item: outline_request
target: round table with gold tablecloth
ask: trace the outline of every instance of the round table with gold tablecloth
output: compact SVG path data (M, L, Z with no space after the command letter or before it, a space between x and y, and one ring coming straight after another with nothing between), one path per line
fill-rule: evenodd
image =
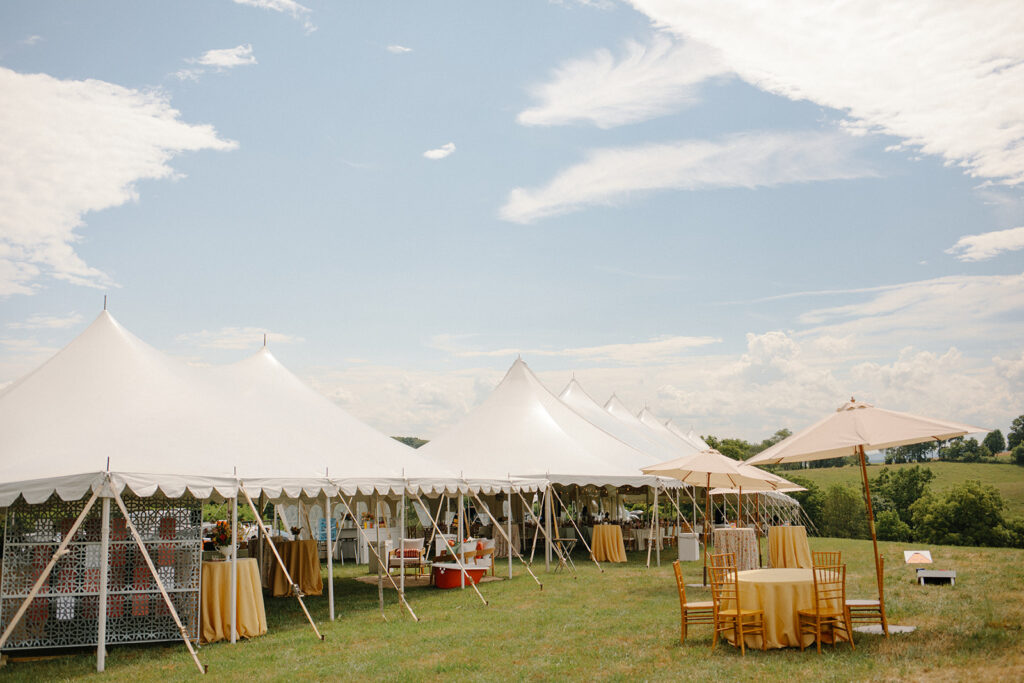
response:
M228 561L202 562L202 572L200 606L200 633L202 643L230 640L230 581L232 562ZM236 604L236 625L238 636L249 638L265 634L268 630L258 565L255 559L241 557L238 561Z
M769 566L775 568L799 568L810 569L814 565L807 538L805 526L771 526L768 534L769 556Z
M814 581L811 569L761 569L738 572L740 606L744 609L760 609L764 611L767 648L799 647L802 636L804 647L814 643L814 634L809 632L801 635L797 611L803 609L814 609ZM761 646L759 635L745 637L746 646L754 648ZM840 640L846 640L845 634L840 634Z
M603 524L593 526L592 547L592 553L593 559L599 562L603 561L620 563L627 562L621 526Z
M715 553L734 553L738 571L757 569L760 565L760 553L754 529L748 528L724 528L713 530L713 542Z

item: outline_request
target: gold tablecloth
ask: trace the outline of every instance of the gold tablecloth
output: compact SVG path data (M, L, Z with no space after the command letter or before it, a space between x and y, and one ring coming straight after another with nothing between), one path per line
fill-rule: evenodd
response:
M800 637L798 609L814 609L814 587L811 569L786 568L782 569L762 569L738 572L740 603L743 609L762 609L764 613L767 648L800 647ZM747 647L757 648L761 645L759 636L746 636L745 641ZM814 644L814 633L807 633L803 635L804 646ZM845 640L845 634L839 638Z
M748 528L725 528L723 529L715 529L713 533L713 542L715 553L734 553L736 558L737 571L758 569L760 564L759 550L754 529Z
M298 541L287 541L276 544L277 549L293 581L297 584L304 595L320 595L323 590L323 584L317 546L317 542L313 540L300 540ZM276 561L273 557L273 570L271 584L273 597L279 597L291 595L292 591L283 571Z
M507 558L509 553L508 544L505 540L504 535L500 532L494 531L493 536L495 543L495 558ZM511 536L512 544L517 551L520 549L520 535L518 525L513 524L511 530ZM508 533L508 526L502 525L502 531Z
M813 561L804 526L774 526L769 529L768 537L769 547L769 566L775 568L802 568L809 569L813 567Z
M202 573L200 607L200 633L202 643L230 640L230 588L231 562L202 562ZM255 559L239 558L238 565L236 603L236 627L239 636L248 638L266 634L267 624L258 566Z
M593 526L592 549L593 558L599 562L627 562L626 557L621 527L614 525L597 525Z

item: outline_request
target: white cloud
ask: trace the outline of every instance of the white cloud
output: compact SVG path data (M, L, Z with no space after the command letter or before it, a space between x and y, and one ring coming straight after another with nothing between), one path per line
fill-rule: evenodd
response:
M39 285L37 281L45 275L81 286L108 287L114 284L108 275L86 264L73 249L85 213L115 207L138 198L134 183L140 180L173 178L176 174L169 162L177 154L187 151L235 149L237 143L220 138L212 126L186 124L161 92L143 92L96 80L63 81L44 74L22 74L0 67L0 92L19 106L0 107L0 201L0 296L32 293Z
M621 148L600 149L590 152L586 160L561 172L545 186L535 189L517 188L511 191L499 214L505 220L527 223L543 217L566 213L591 205L613 205L629 199L637 193L666 189L689 190L716 188L756 188L790 183L865 177L876 175L865 162L855 159L853 154L858 144L850 136L832 132L738 133L719 142L695 140Z
M423 156L428 159L434 160L438 160L446 158L456 150L456 146L452 141L443 145L439 148L428 150L423 153Z
M62 316L54 316L38 315L30 316L26 321L9 323L7 327L13 329L35 330L36 329L65 329L79 324L84 319L80 313L72 313Z
M401 45L395 44L387 45L386 49L390 52L394 54L403 54L408 53L413 51L412 49Z
M237 4L250 6L286 14L301 22L307 34L316 30L316 26L312 22L310 18L311 10L293 0L233 0Z
M895 2L827 3L792 0L709 3L696 0L631 0L631 4L656 24L682 37L714 47L737 76L761 89L796 100L807 100L847 113L850 131L883 133L901 138L903 145L963 167L969 175L1014 184L1024 183L1024 52L1024 6L1014 0L986 2Z
M712 337L664 336L642 342L612 344L596 346L559 349L525 349L507 348L492 350L482 350L466 349L458 343L460 338L452 335L439 335L433 339L432 347L450 352L453 356L465 358L479 357L510 358L517 355L570 358L587 362L607 362L629 365L640 365L664 362L693 349L721 342L720 338Z
M618 60L607 50L602 49L585 58L570 60L554 70L549 81L531 88L530 93L539 104L523 111L516 118L523 125L558 125L581 121L590 121L601 128L609 128L661 116L698 101L697 86L709 78L728 73L712 49L700 44L677 44L664 35L657 35L647 46L633 41L626 43L623 55Z
M1003 252L1024 250L1024 226L1015 228L961 237L946 253L955 255L958 260L971 262L989 259Z
M33 46L37 44L43 40L42 36L34 34L19 41L19 44L27 46Z
M305 340L301 337L268 331L264 328L256 327L224 327L216 331L204 330L199 332L182 334L176 337L176 341L189 345L204 348L226 350L242 350L259 348L263 344L264 334L269 344L281 344L300 343Z
M220 69L232 68L237 66L257 64L251 44L246 44L231 48L209 50L200 57L192 61L205 66L211 66Z

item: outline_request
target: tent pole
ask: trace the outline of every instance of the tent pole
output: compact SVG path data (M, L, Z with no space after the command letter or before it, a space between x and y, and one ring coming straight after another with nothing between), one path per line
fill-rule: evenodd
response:
M876 574L876 581L880 596L882 593L882 584L883 578L881 572L878 548L869 483L866 467L866 457L863 445L859 445L858 449L863 480L864 492L868 518L868 523L873 545Z
M114 489L113 494L120 510L125 519L128 528L139 548L140 552L150 571L174 621L178 628L179 632L200 672L204 674L207 672L206 667L201 664L193 647L187 630L182 623L171 599L167 592L139 533L134 525L119 493Z
M509 533L505 537L509 544L509 561L510 569L509 571L511 579L511 560L513 552L520 560L524 566L537 583L540 588L543 588L542 584L533 573L525 559L517 548L513 548L511 541L511 524L509 524ZM485 506L481 505L492 521L497 531L504 533L497 521ZM508 495L511 502L511 490ZM475 493L471 494L476 497ZM510 513L509 518L512 518ZM510 512L511 514L511 505Z
M649 532L646 567L649 568L654 541L655 510L653 506L651 509L651 524ZM649 499L650 490L649 486L645 492L645 499ZM656 493L654 498L656 501Z
M97 659L97 671L101 673L105 670L106 642L106 631L108 587L109 546L110 498L105 496L102 500L102 519L100 553L100 562L98 620Z
M661 554L662 538L660 522L659 489L656 485L654 488L654 510L657 523L655 534L655 540L656 546L655 550L657 567L661 567Z
M709 524L710 504L710 471L707 476L705 492L704 539L704 551L703 583L705 587L707 584L707 572L708 550L711 541Z
M232 548L231 561L231 568L229 600L230 610L230 643L237 643L237 574L238 568L237 564L238 552L237 511L237 495L231 499L232 516L231 514L231 533L232 535L230 547Z
M465 576L466 567L460 558L458 553L456 553L452 547L445 543L445 546L450 554L451 554L460 568L460 570ZM469 583L474 589L478 596L485 606L489 604L480 592L475 583ZM419 502L423 505L423 503L418 493L414 493L414 495ZM440 530L438 528L436 533L441 534Z
M553 485L549 484L549 494L545 499L545 519L544 523L545 535L545 571L550 571L550 567L552 552L553 498L550 493L553 489Z
M570 515L569 518L580 539L588 553L589 553L592 560L601 572L604 573L603 567L594 559L592 550L590 546L586 541L579 527ZM573 567L574 574L576 574L575 569ZM556 497L558 492L554 492ZM561 499L559 497L559 503L561 503ZM577 510L579 507L577 501Z
M276 547L273 543L268 543L271 549L288 582L293 588L296 597L312 628L319 639L323 640L324 638L317 628L302 599L302 594L298 585L294 583ZM251 497L240 482L239 487L246 499L255 516L257 522L264 531L266 533L262 520Z
M368 550L376 556L379 562L380 558L364 529L357 525L357 530L367 544ZM339 489L339 499L345 507L348 514L354 518L354 513L352 505L341 495L341 491ZM409 605L408 602L403 600L402 602L413 618L418 622L418 618ZM396 591L399 590L392 577L387 575L390 582ZM425 508L427 509L429 513L429 508Z
M458 541L460 552L464 553L464 549L462 548L463 540L466 536L464 533L464 498L460 488L458 499L457 527ZM460 572L460 589L464 590L465 586L466 572Z
M373 513L376 543L376 548L375 555L377 559L377 581L379 604L382 618L387 621L384 611L383 586L381 571L381 566L383 561L380 555L381 550L380 543L380 515L379 494L375 493L373 498L374 506L374 515Z
M512 577L512 565L513 553L511 537L512 535L512 508L511 485L507 493L508 510L506 539L508 543L508 577L510 581Z
M400 586L399 593L403 602L405 598L405 550L404 543L406 531L406 492L405 487L403 487L401 499L401 508L399 520L400 537L399 546L400 571L401 573L399 582ZM387 571L390 573L390 564Z
M759 494L755 492L754 497L755 530L755 537L758 549L758 566L763 567L761 545L761 528L760 519Z
M326 546L328 586L328 595L329 617L330 621L335 621L335 616L334 581L333 570L333 558L334 550L332 542L332 522L330 497L325 490L325 504Z
M57 561L66 554L68 545L77 533L78 529L93 506L103 486L97 487L76 520L50 560L39 576L28 595L10 621L0 638L0 650L5 645L18 622L39 591L42 585L48 578ZM105 479L104 484L105 486L110 479Z

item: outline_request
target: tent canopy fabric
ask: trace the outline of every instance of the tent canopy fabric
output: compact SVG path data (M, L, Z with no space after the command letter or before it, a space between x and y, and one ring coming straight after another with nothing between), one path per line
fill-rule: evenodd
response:
M188 492L199 498L236 496L240 481L251 495L294 496L336 495L339 489L400 491L418 476L424 488L466 486L453 476L446 480L440 466L430 470L413 450L366 426L295 378L266 351L228 368L197 368L161 353L129 333L105 310L83 333L44 364L0 392L0 505L9 505L21 494L28 503L40 503L55 493L65 500L79 499L109 476L115 491L127 487L139 497L161 492L173 498Z
M851 399L833 413L811 426L777 443L746 461L752 465L803 461L857 455L859 446L866 451L878 450L934 440L943 440L971 433L988 431L983 428L959 423L922 417L883 409Z
M653 426L641 420L638 416L633 414L617 395L613 394L604 405L605 411L633 429L662 444L673 452L676 457L694 454L702 450L685 440L679 438L658 422Z
M665 421L664 426L675 435L691 444L700 450L705 450L712 447L692 429L684 430L678 426L670 419Z
M650 461L650 456L627 444L590 422L556 397L539 381L521 357L515 361L503 379L487 399L455 426L419 449L428 458L475 477L498 478L513 475L544 478L558 485L626 485L639 487L658 484L657 478L640 475L639 468Z

